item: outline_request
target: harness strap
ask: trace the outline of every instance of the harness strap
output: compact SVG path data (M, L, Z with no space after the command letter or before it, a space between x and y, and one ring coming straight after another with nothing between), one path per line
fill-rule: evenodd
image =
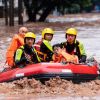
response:
M24 54L26 59L32 64L35 63L30 59L29 58L28 56L32 57L26 53L25 52L24 50L23 52Z
M47 54L43 53L39 51L37 51L37 55L38 54L40 59L44 61L46 61Z
M24 47L22 45L20 48L23 52L25 56L25 57L31 64L35 63L30 59L29 58L28 56L32 57L26 53L25 54Z

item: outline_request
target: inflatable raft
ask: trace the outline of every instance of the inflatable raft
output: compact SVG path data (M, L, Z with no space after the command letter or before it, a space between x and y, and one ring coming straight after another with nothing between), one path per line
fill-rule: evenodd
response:
M17 68L6 71L0 73L0 82L6 82L11 81L25 77L38 79L40 80L44 80L52 78L59 76L61 78L71 80L92 80L97 78L99 74L98 66L97 62L93 61L95 62L93 62L90 64L77 64L69 63L65 64L59 63L41 63L28 65L23 68Z

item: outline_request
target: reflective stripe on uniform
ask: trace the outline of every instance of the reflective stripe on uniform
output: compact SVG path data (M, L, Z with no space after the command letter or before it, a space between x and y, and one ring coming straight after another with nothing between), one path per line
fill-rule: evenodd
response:
M15 61L18 60L20 60L24 49L24 46L22 46L16 51L15 60ZM33 53L34 51L36 55L39 62L40 62L40 60L35 49L33 47Z
M49 41L45 40L43 40L43 43L47 46L49 50L53 52L53 50L51 44L50 45Z
M80 52L81 55L86 55L85 50L85 49L82 43L79 42L79 46L78 44Z
M18 49L16 52L15 58L15 62L17 60L20 60L22 55L23 51L22 49Z
M38 61L41 62L36 50L35 49L34 47L34 51L36 54Z
M74 44L75 42L75 46L74 50L69 54L74 54L72 53L76 54L75 53L80 57L82 55L86 55L85 49L83 44L80 42L76 40L75 40ZM66 48L67 44L67 42L63 42L62 44L61 42L62 48ZM78 48L77 49L77 47L78 47ZM67 51L66 50L66 52L67 52Z

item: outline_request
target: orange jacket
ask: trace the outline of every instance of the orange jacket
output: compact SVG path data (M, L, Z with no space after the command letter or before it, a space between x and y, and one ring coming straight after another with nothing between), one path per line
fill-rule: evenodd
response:
M56 55L57 54L53 54L53 57L52 55L53 62L58 63L63 62L61 61L65 58L60 54Z
M20 34L16 34L13 38L11 43L8 49L7 48L6 56L6 60L9 66L13 66L14 64L14 54L17 49L24 44L24 36L23 38Z
M79 63L78 58L76 55L71 55L67 53L62 51L61 54L55 55L57 54L53 54L52 59L54 60L52 61L58 63L63 62L68 62Z
M61 53L64 58L65 58L67 62L79 63L78 56L76 55L72 55L67 53L63 51Z

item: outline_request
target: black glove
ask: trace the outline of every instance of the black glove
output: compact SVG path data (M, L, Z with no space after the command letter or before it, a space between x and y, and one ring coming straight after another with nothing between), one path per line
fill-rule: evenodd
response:
M86 61L86 55L82 55L80 61L79 59L79 63L83 63L81 62L85 63Z
M16 64L17 66L23 63L26 63L27 61L28 60L24 57L19 60L16 60L15 62L15 66Z

